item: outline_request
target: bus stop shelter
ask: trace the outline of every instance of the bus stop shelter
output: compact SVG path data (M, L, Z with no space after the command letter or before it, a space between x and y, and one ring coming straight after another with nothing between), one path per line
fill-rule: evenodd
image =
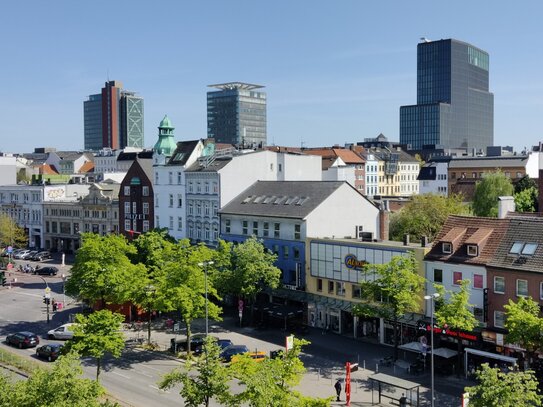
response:
M398 401L403 393L407 399L410 406L419 406L420 384L392 376L381 373L377 373L369 377L371 384L372 400L372 404L376 404L374 399L375 391L377 391L378 398L377 403L382 404L382 397Z

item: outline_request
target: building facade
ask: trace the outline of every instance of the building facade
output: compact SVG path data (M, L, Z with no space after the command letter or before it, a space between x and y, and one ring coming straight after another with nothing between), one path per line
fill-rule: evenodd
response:
M225 143L237 146L251 148L267 146L267 110L266 93L258 90L264 86L237 82L209 85L209 87L220 89L216 91L207 92L207 132L208 138L213 138L218 143Z
M90 95L88 100L84 101L84 150L99 150L103 148L121 149L127 146L143 148L144 144L143 99L134 93L122 89L122 83L118 81L107 81L100 94Z
M423 40L417 47L417 105L400 107L400 143L409 145L411 149L420 149L429 145L445 148L462 148L470 151L473 149L486 151L486 146L493 146L493 136L494 96L489 91L489 54L470 44L452 39L433 41Z
M444 159L440 160L436 159L426 163L421 168L418 176L419 186L419 193L424 194L431 193L446 196L448 196L448 163L451 159Z

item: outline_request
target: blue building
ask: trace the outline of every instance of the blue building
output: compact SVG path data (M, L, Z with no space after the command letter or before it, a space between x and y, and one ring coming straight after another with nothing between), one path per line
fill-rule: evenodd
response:
M493 146L493 118L494 96L489 91L489 54L470 44L452 39L434 41L424 40L417 46L417 105L400 106L400 143L410 145L411 149L421 149L425 146L434 146L447 149L459 148L471 151L473 149L486 151L486 146Z

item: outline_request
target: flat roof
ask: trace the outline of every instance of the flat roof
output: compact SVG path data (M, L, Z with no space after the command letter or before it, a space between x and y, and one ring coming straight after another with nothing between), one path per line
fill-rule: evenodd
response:
M369 377L369 379L394 386L394 387L409 390L420 386L420 384L406 380L393 376L381 373L377 373Z
M249 90L259 89L265 87L262 85L252 84L240 82L227 82L229 83L216 84L208 85L208 87L217 88L217 89L226 90L232 90L236 89Z

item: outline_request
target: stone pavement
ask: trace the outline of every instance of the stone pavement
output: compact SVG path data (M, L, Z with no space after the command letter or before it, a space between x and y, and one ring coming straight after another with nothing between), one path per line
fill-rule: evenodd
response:
M393 350L391 347L328 333L323 334L322 330L310 329L308 334L301 336L312 343L305 347L302 359L307 370L296 390L308 396L325 398L335 396L334 384L337 379L343 379L345 375L345 362L358 362L360 367L358 371L351 374L352 382L351 405L356 406L372 405L372 391L369 377L377 372L383 373L421 384L419 406L429 405L431 377L428 370L420 375L414 375L401 368L378 366L379 362L383 357L392 355ZM222 322L209 321L209 334L222 338L230 339L236 344L246 344L249 349L267 352L285 347L285 332L278 329L263 330L247 327L239 327L237 316L225 316ZM443 407L461 406L461 397L464 387L474 383L454 377L438 377L435 380L436 405ZM174 335L171 330L166 330L163 322L156 322L150 339L157 344L162 351L169 348L171 339ZM134 337L147 338L147 330L136 332L130 330L126 332L127 338ZM198 319L192 329L193 333L205 331L204 321ZM332 405L345 405L345 394L342 392L342 402L332 402ZM415 356L401 351L400 358ZM183 328L179 335L180 339L186 334ZM375 403L377 403L377 390L373 394ZM383 399L387 406L391 405L388 399Z

